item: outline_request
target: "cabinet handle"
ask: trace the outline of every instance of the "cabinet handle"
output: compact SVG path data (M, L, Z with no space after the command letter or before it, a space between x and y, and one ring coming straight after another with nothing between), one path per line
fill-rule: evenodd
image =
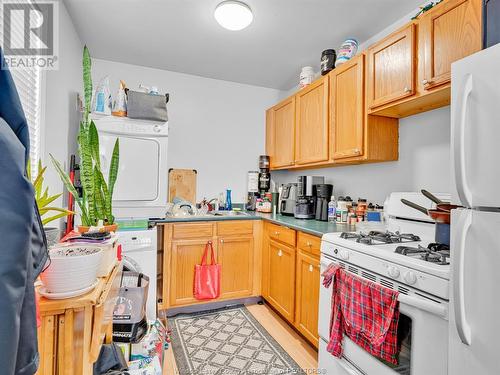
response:
M314 270L313 266L314 265L309 265L309 272L313 272L313 268Z
M278 250L278 256L281 257L283 255L282 250Z
M424 86L428 86L428 85L432 84L432 81L430 80L424 79L423 78L422 83Z
M306 244L308 247L311 247L312 245L308 240Z
M276 231L275 234L277 236L279 236L280 232Z
M224 239L220 239L220 242L223 243L224 243Z
M411 92L411 89L409 87L405 87L404 90L405 93L407 93Z

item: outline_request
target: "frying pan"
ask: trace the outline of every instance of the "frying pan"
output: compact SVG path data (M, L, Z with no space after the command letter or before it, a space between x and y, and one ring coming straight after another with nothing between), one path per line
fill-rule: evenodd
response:
M427 215L437 223L442 224L450 224L450 211L446 211L437 209L427 209L424 207L412 202L405 199L401 199L402 203L419 211Z
M448 203L441 200L428 191L424 189L421 190L421 191L423 195L429 199L433 202L436 203L436 210L442 211L449 212L453 209L459 208L460 206Z

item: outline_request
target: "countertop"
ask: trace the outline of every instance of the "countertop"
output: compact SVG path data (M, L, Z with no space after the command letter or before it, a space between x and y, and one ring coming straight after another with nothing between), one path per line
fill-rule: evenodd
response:
M297 219L292 216L286 216L279 214L272 214L248 211L245 211L248 215L220 216L215 216L211 217L203 216L197 216L178 218L172 218L168 217L164 219L154 220L155 223L160 225L163 224L185 222L219 221L234 220L263 220L294 229L320 237L326 233L350 231L355 231L355 227L344 224L339 224L313 220Z

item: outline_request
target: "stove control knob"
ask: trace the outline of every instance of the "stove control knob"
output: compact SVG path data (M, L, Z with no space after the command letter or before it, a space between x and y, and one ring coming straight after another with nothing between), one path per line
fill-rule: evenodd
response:
M410 285L416 284L417 278L414 272L412 271L408 271L404 276L404 280Z
M397 267L393 266L389 266L387 270L387 274L392 278L398 278L400 274L400 270Z
M155 124L153 128L154 132L158 133L161 132L162 128L162 126L158 124Z

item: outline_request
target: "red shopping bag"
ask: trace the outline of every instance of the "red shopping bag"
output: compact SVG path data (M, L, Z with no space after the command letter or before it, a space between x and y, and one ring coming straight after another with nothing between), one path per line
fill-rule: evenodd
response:
M221 265L216 263L212 242L210 241L206 244L201 264L195 266L194 291L194 297L199 300L215 299L220 296ZM211 252L211 264L207 264L207 257L209 248Z

